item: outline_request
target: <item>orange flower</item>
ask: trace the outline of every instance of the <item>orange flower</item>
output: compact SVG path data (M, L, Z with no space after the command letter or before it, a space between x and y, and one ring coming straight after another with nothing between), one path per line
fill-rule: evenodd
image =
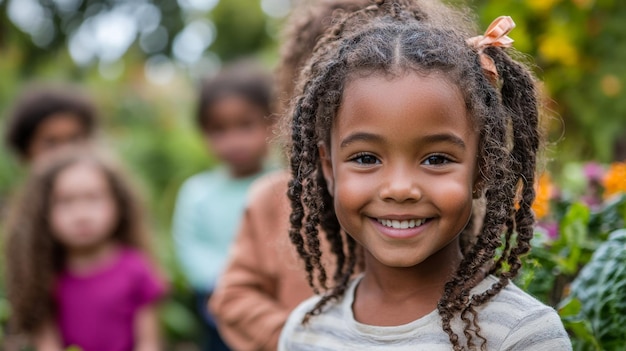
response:
M616 162L611 164L603 179L604 193L604 197L607 198L618 193L626 192L626 162Z
M549 213L550 207L550 201L552 197L553 191L553 186L550 175L547 173L543 173L539 178L535 185L535 189L536 195L535 200L532 205L532 209L537 219L540 219L544 217Z

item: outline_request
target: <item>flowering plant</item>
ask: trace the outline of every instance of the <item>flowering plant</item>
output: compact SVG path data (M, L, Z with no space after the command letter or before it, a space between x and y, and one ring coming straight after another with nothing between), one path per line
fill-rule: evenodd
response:
M549 305L557 307L564 323L571 335L575 349L586 350L614 350L611 345L626 344L626 335L622 332L624 321L610 324L606 321L616 321L616 314L626 316L626 245L619 245L625 235L610 234L626 226L626 163L614 163L606 167L595 163L567 165L557 187L548 173L541 175L536 184L537 195L533 208L537 221L532 253L525 258L524 268L517 281L518 285ZM605 306L606 311L597 311L599 305ZM621 335L621 340L615 340L615 335Z

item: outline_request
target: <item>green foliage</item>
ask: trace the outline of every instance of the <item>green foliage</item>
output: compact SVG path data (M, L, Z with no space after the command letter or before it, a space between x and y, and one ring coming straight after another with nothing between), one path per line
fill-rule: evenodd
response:
M571 275L575 274L579 268L583 254L583 250L590 247L588 236L589 232L588 227L590 215L590 210L584 205L580 203L573 203L560 222L561 228L559 239L554 244L554 248L559 251L560 255L556 257L556 264L560 272L564 274Z
M590 350L601 350L601 347L598 341L593 334L592 328L589 320L580 315L582 304L580 300L576 298L569 298L561 304L558 312L565 327L573 333L576 337L573 341L575 349Z
M571 298L579 300L580 308L577 314L579 320L588 320L593 335L603 350L622 350L626 342L626 333L623 332L626 325L626 228L612 233L607 241L600 245L593 255L590 261L581 271L577 278L573 281ZM587 349L592 346L597 347L589 337L579 339L577 347L581 349Z
M122 9L124 2L113 0L92 0L56 2L57 1L40 0L35 2L47 20L39 23L39 28L35 28L29 33L23 32L24 28L19 28L14 22L9 20L8 9L12 0L0 1L0 49L5 48L10 43L19 45L24 60L19 72L24 76L36 74L36 68L45 63L55 56L67 50L66 46L70 38L83 23L116 9ZM136 11L133 15L145 23L157 19L157 24L167 32L170 39L184 28L183 13L176 0L143 0L139 4L159 11L155 18L148 18L155 13L151 11ZM171 53L172 40L168 40L157 50L144 53L147 54ZM35 27L41 19L36 12L32 18L31 24ZM135 41L139 41L140 36L136 36ZM64 6L58 5L65 2ZM137 25L141 27L141 22ZM29 9L33 9L32 5Z
M623 328L626 323L626 230L624 230L626 221L626 193L613 198L594 209L580 202L573 202L559 198L554 199L552 205L552 214L558 225L558 238L549 238L539 225L533 243L533 249L530 255L526 257L524 267L517 281L520 286L544 302L559 308L559 313L565 326L572 336L572 340L576 350L622 350L626 339Z
M621 228L626 228L626 194L623 194L609 201L608 201L602 211L597 212L592 215L589 222L590 230L597 233L601 239L606 239L611 231Z
M270 43L270 38L267 29L268 21L261 10L260 2L252 2L249 0L229 0L227 1L221 1L211 13L211 17L218 31L218 35L215 41L211 47L223 60L228 61L257 53Z
M571 203L567 202L555 204L564 208L557 218L559 230L559 237L553 240L547 238L545 233L541 231L536 232L531 253L525 259L525 266L518 280L519 284L541 300L551 305L556 306L566 294L565 290L571 281L577 276L581 268L586 265L599 245L606 240L610 232L624 227L626 216L626 194L606 203L602 208L593 211L587 206L579 202Z
M191 340L198 339L200 334L200 328L197 319L192 312L189 312L188 305L183 302L172 299L170 299L160 308L161 324L170 339L187 340Z
M622 30L626 15L626 2L609 0L522 0L508 1L474 0L483 29L497 16L510 15L518 26L509 34L515 41L514 47L532 57L537 66L536 73L545 84L546 106L556 117L546 121L552 141L558 141L559 162L581 159L595 159L603 162L625 159L626 153L623 137L626 131L626 68L626 46L618 44L626 41L626 31Z

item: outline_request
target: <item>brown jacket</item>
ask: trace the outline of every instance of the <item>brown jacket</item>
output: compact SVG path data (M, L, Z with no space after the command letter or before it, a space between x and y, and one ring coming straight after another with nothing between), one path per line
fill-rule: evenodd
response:
M313 294L306 280L302 261L298 259L297 252L288 237L290 206L287 194L289 176L285 171L270 174L260 179L251 187L248 204L235 242L232 248L230 261L210 301L210 308L217 319L219 331L231 348L238 351L259 350L276 350L280 332L290 312L301 302Z

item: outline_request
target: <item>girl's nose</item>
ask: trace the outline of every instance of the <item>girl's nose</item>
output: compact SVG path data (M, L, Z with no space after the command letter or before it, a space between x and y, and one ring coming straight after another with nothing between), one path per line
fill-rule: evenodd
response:
M418 183L418 175L412 167L401 167L399 168L392 169L384 175L385 178L382 186L380 190L380 198L386 201L405 202L415 202L422 198L422 192Z

